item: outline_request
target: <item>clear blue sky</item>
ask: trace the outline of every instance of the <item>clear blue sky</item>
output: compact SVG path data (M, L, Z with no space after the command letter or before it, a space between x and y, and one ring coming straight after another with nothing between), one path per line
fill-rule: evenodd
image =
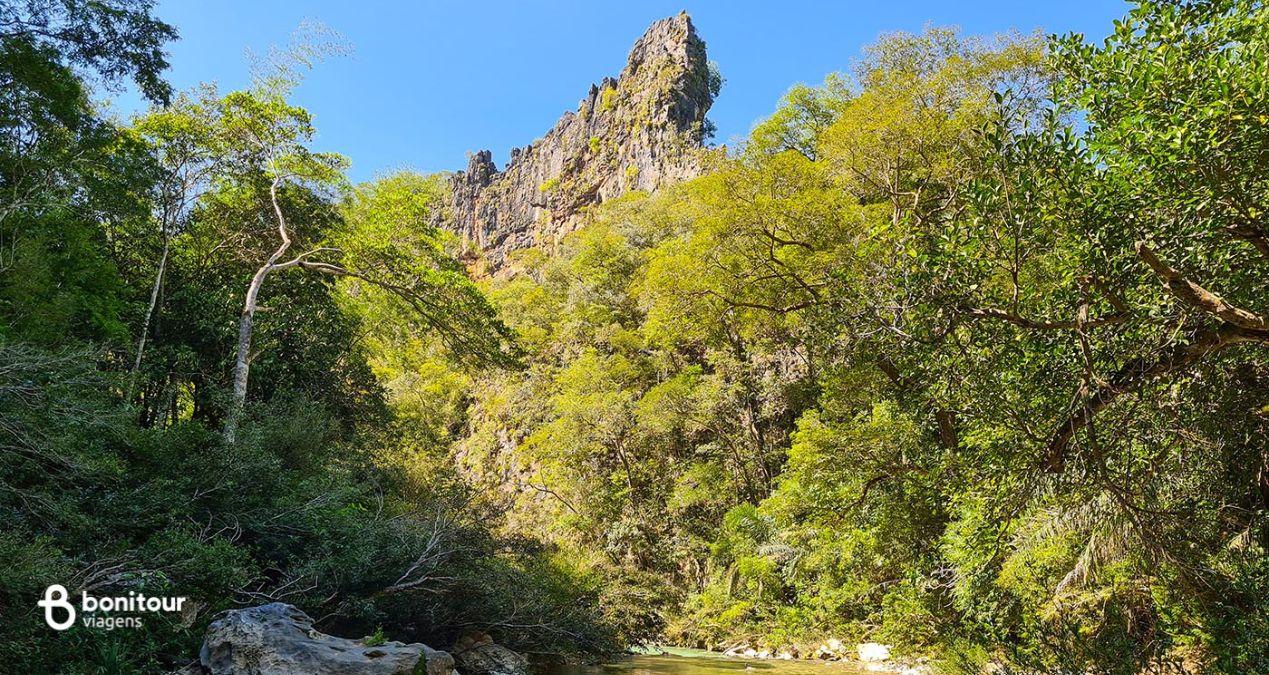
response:
M946 0L801 1L703 0L557 0L552 2L376 0L160 0L156 14L179 29L182 38L171 46L169 80L179 89L214 80L225 90L244 86L248 80L247 48L264 53L271 44L284 45L301 20L314 19L342 33L355 50L353 55L321 64L298 91L298 101L316 116L319 149L339 151L353 160L352 177L362 181L388 169L410 167L426 171L463 169L468 151L490 148L501 165L511 147L527 145L546 131L565 110L574 109L592 82L620 72L629 48L650 22L686 9L728 81L709 116L718 124L718 142L744 136L754 122L772 111L782 93L796 82L819 83L827 73L848 68L863 46L892 30L919 31L927 23L959 26L967 33L992 33L1011 29L1082 33L1099 40L1109 33L1112 21L1129 8L1120 0L950 2ZM137 106L134 95L119 95L116 108L125 113Z

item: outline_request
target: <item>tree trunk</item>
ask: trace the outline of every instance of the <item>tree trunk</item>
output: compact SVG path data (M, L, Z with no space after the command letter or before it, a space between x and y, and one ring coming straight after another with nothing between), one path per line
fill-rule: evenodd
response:
M281 240L279 247L257 271L253 277L247 293L239 323L239 334L233 380L234 384L233 395L230 408L224 424L223 437L226 442L232 444L235 440L237 431L246 400L250 362L250 350L258 295L266 277L275 267L278 261L291 245L291 241L284 216L277 197L277 188L280 181L276 178L270 188L270 196L278 224L278 230Z
M254 326L254 316L257 306L258 295L265 278L272 269L272 263L267 263L254 274L239 321L239 332L233 380L233 395L230 409L224 427L223 435L226 443L233 443L245 404L249 375L251 342Z
M165 232L162 254L138 340L134 364L130 375L126 399L130 401L134 394L136 380L142 363L144 350L152 318L156 309L170 248L170 238Z

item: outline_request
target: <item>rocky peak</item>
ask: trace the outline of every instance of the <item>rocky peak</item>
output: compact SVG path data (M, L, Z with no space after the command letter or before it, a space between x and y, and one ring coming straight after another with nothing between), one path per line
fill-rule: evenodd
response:
M499 172L486 149L471 156L468 168L452 177L451 212L445 226L462 236L466 252L485 260L495 274L506 269L510 252L529 247L552 246L582 223L586 209L634 190L653 191L664 185L698 175L706 114L712 102L705 48L686 13L654 22L633 47L619 78L607 78L592 86L576 110L567 112L545 136L526 147L511 150L508 165Z

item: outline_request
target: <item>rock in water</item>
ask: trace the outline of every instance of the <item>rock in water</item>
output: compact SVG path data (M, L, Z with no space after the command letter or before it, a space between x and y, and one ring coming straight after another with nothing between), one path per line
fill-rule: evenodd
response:
M857 644L856 648L860 662L881 662L890 660L891 646L874 642Z
M200 663L187 671L216 675L453 675L453 658L446 652L431 649L420 643L388 642L370 647L361 641L326 635L314 629L312 619L296 607L282 603L272 604L221 613L209 626L200 654Z
M575 112L567 112L546 135L527 147L512 149L506 170L498 171L488 150L474 153L465 172L457 173L451 184L451 220L441 224L460 235L469 252L484 259L492 273L505 269L511 251L532 247L550 247L580 225L585 209L635 190L652 191L670 183L698 176L707 115L712 99L704 42L698 37L687 13L655 22L633 46L626 66L617 79L607 78L592 87Z
M468 633L458 639L453 647L453 656L456 666L463 675L527 675L529 663L527 657L495 643L489 635L481 633Z

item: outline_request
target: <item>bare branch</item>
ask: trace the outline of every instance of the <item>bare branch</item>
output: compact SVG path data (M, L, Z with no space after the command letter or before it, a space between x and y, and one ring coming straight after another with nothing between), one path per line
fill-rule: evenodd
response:
M319 247L300 254L291 260L282 263L278 263L273 266L273 269L284 269L300 265L310 256L325 252L340 252L340 249L332 247Z
M1232 226L1225 229L1231 236L1251 243L1264 257L1269 257L1269 236L1260 228L1250 224L1240 227Z
M1163 279L1166 286L1177 298L1198 309L1218 317L1232 325L1245 329L1255 331L1269 330L1269 320L1250 311L1231 305L1219 296L1207 290L1198 284L1186 278L1179 272L1163 262L1145 242L1137 242L1136 247L1137 253L1155 273Z
M1127 313L1119 311L1099 317L1088 319L1082 322L1078 320L1060 321L1036 320L1024 317L1012 311L990 308L964 308L965 313L969 316L978 319L999 319L1027 329L1038 330L1057 330L1082 328L1093 328L1101 326L1125 323L1129 317Z

